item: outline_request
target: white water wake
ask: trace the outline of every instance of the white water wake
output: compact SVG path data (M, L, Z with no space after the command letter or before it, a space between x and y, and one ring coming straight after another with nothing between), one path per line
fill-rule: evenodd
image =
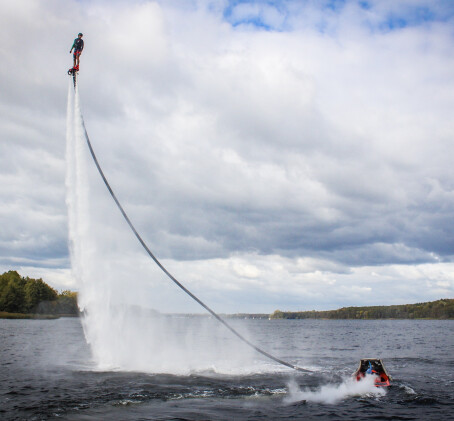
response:
M295 380L291 380L287 386L289 391L289 395L285 398L285 402L289 404L305 400L309 402L313 402L329 404L334 404L340 401L353 396L381 397L386 395L386 392L384 388L376 387L374 383L375 380L373 376L367 376L360 381L356 381L356 379L348 378L338 385L334 385L328 384L314 391L306 388L300 389Z
M271 366L257 359L255 352L237 340L222 326L210 318L185 318L162 315L170 308L178 308L178 303L190 299L177 288L169 283L144 253L129 230L104 186L91 160L85 137L80 106L78 87L74 90L71 81L68 90L67 121L67 172L66 177L70 256L73 275L79 284L79 307L84 312L83 325L86 339L90 346L96 368L102 370L108 369L183 374L208 371L234 374L260 371Z

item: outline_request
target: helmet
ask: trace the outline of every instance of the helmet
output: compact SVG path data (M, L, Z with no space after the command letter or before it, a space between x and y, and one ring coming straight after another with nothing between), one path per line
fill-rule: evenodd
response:
M83 36L83 34L81 33L79 33L78 36Z

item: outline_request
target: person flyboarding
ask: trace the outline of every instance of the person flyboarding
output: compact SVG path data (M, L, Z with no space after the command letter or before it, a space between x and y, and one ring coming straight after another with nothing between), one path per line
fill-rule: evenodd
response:
M79 68L80 56L83 50L84 46L84 41L82 40L83 34L79 33L77 38L75 39L72 48L71 46L70 55L74 49L73 57L74 61L74 65L73 69L75 70L79 70Z

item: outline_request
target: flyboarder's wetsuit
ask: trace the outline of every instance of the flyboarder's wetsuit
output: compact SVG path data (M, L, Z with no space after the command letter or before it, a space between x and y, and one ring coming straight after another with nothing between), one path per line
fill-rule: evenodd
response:
M77 57L82 51L84 47L84 41L80 38L76 38L71 49L71 50L74 49L74 57Z

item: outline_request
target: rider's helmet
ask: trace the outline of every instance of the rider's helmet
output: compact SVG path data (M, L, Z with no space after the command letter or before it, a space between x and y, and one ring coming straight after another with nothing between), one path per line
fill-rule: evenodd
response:
M78 36L83 36L83 34L81 33L79 33Z

